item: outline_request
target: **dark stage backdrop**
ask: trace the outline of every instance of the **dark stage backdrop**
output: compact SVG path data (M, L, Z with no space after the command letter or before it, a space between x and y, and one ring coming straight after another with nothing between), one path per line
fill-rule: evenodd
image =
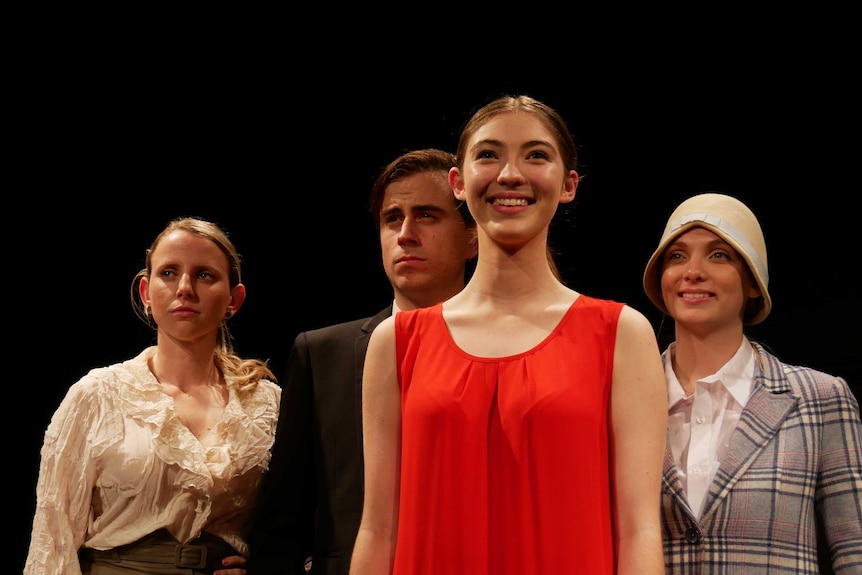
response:
M372 314L391 301L366 200L376 173L403 150L433 145L454 150L456 132L473 109L500 93L529 93L555 106L567 119L580 147L582 180L574 204L556 222L551 239L567 284L585 294L624 301L648 314L658 329L661 319L642 293L641 274L672 208L685 197L705 191L727 192L744 200L759 216L766 234L774 311L765 323L749 333L788 362L812 366L847 378L859 397L862 380L858 270L859 227L851 168L858 166L858 87L833 64L738 67L702 59L699 68L663 67L644 61L610 62L612 75L593 73L576 64L573 72L484 77L464 63L436 78L429 72L403 83L398 76L414 72L376 69L366 82L301 76L288 65L249 68L234 60L200 68L200 61L159 69L142 54L118 67L110 60L71 61L58 52L41 74L38 89L21 88L26 112L15 158L20 175L6 189L18 202L6 204L6 285L12 383L25 397L9 411L23 411L6 430L22 457L13 463L17 511L12 548L27 552L42 434L67 388L91 368L130 358L155 338L133 314L129 302L130 281L143 262L145 248L169 218L195 214L218 221L230 232L245 260L246 303L231 324L241 354L269 359L280 376L292 338L300 331Z

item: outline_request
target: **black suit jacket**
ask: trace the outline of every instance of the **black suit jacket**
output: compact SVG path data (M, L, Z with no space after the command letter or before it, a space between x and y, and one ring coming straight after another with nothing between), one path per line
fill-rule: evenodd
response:
M263 480L259 500L251 520L249 534L250 555L248 568L250 575L297 575L305 573L303 563L308 556L312 556L312 574L348 575L350 560L362 513L364 472L362 442L361 385L366 350L371 333L378 324L392 313L391 305L374 316L300 333L294 341L281 384L283 389L280 414L270 467Z

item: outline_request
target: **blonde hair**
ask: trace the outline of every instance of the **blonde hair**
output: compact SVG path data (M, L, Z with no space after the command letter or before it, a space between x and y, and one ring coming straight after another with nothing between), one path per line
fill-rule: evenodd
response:
M228 237L227 233L214 223L196 217L182 217L173 220L162 230L145 253L145 266L133 278L130 291L131 302L135 314L150 327L157 329L149 309L140 297L139 284L143 278L149 279L151 274L151 260L152 254L162 239L167 235L178 230L190 233L213 242L225 255L229 268L229 284L231 288L241 284L241 258L233 243ZM261 379L266 378L277 381L266 361L240 358L234 351L233 339L225 319L220 323L214 355L214 363L223 375L234 380L240 390L253 389Z

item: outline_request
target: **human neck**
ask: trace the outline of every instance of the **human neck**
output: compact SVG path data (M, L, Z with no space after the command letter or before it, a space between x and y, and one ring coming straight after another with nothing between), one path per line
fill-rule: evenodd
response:
M160 342L149 363L153 375L163 384L169 384L182 391L187 391L194 387L218 385L222 379L214 361L214 352L213 348L203 349L197 349L193 347L178 347Z
M467 285L468 293L472 293L484 300L503 302L527 301L541 304L544 298L555 299L565 287L554 275L543 254L543 259L536 261L525 261L519 258L503 256L496 257L494 261L486 261L484 265L480 262Z
M683 329L677 326L673 358L673 368L680 382L691 381L696 381L717 372L736 354L743 340L743 332L739 329L730 329L700 334Z
M421 308L430 307L439 303L447 300L462 290L464 286L463 281L449 285L439 286L433 289L415 290L409 293L404 291L395 291L394 300L399 310L406 311Z
M562 284L550 268L544 236L540 236L529 242L516 247L508 248L490 240L484 244L480 240L480 252L474 272L469 282L471 289L482 291L485 297L500 297L504 299L534 297L538 294L556 292Z

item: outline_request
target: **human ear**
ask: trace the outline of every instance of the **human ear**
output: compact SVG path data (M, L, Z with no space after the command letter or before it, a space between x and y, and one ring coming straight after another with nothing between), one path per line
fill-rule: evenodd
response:
M448 180L451 188L452 188L455 198L461 201L465 200L463 177L462 179L460 171L456 166L449 169Z
M246 296L245 284L239 283L231 289L231 298L227 310L233 315L241 308Z
M148 279L146 276L142 276L138 283L138 290L140 299L146 308L149 308L150 302L149 290Z
M570 202L574 199L579 181L579 174L574 170L570 170L569 175L566 177L560 197L560 203L566 203Z

